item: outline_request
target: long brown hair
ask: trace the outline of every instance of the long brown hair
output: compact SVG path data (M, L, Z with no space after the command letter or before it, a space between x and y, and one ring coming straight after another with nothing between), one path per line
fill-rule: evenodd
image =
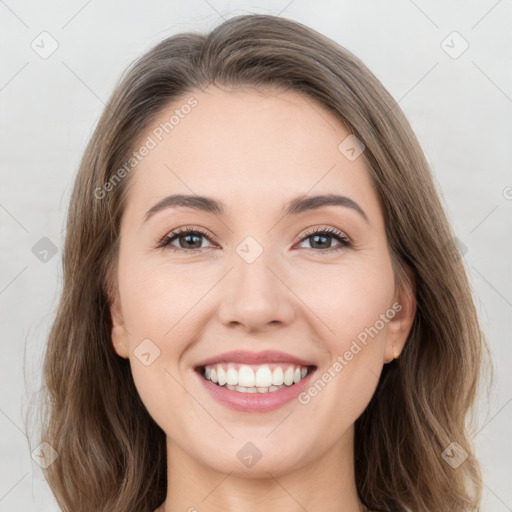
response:
M300 23L268 15L244 15L229 19L207 34L183 33L167 38L144 55L125 72L108 103L83 156L70 203L63 260L63 292L49 337L44 367L47 403L43 438L59 455L44 473L63 511L153 511L165 500L167 479L165 434L145 410L134 385L128 360L118 357L112 348L108 277L115 274L120 226L130 175L108 189L104 186L117 176L152 121L171 102L212 84L226 88L247 87L296 91L325 105L365 146L364 156L383 211L389 246L398 280L409 272L413 273L418 307L412 328L400 358L385 366L375 394L355 426L355 465L357 489L361 501L372 510L400 512L465 512L478 508L482 489L480 467L473 454L468 421L476 397L486 345L479 327L466 273L423 152L399 106L365 65L343 47ZM458 467L450 463L450 457L463 458Z

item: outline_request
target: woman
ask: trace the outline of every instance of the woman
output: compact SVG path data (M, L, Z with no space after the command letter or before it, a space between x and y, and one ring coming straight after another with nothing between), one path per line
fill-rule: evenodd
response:
M48 344L44 370L49 396L45 439L58 455L45 473L63 511L292 510L451 512L477 509L481 493L480 471L465 422L474 402L485 347L463 266L422 150L400 108L369 70L346 49L299 23L268 15L245 15L228 20L207 35L179 34L160 42L126 72L107 105L83 157L70 204L64 255L64 290Z

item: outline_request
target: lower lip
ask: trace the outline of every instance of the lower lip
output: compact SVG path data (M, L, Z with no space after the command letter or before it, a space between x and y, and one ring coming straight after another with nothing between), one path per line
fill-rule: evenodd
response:
M240 412L257 413L261 413L275 410L294 399L308 387L310 380L316 369L310 370L304 379L290 386L273 392L259 393L247 393L229 390L224 386L219 386L206 379L198 372L196 372L203 385L213 398L222 404L232 409Z

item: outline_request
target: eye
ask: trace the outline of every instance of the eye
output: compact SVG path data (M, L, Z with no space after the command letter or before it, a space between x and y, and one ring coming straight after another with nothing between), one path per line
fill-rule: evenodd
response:
M157 247L171 249L174 251L199 252L203 249L211 248L215 246L204 247L202 238L211 241L211 237L207 232L200 228L194 227L188 227L175 230L165 236L159 243ZM351 246L349 239L343 232L333 228L312 228L302 235L300 244L309 241L310 247L304 248L325 253L339 251ZM332 238L336 241L337 245L332 246Z
M347 236L342 232L334 228L312 228L303 235L301 239L301 243L309 240L310 245L309 249L322 252L336 252L352 246ZM338 244L333 247L332 244L332 239L335 239Z
M168 248L177 251L182 251L197 252L204 248L202 245L202 239L210 240L209 234L200 228L192 228L188 227L186 228L180 228L168 234L162 239L158 245L158 248ZM176 240L179 245L173 245Z

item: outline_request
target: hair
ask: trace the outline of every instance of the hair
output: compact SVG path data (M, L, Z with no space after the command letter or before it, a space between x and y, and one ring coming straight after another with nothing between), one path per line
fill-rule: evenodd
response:
M466 272L430 170L419 143L398 104L360 60L334 41L299 23L272 15L244 15L230 18L207 34L182 33L168 37L144 54L125 71L108 102L83 155L70 202L63 258L63 291L49 336L43 369L46 401L42 441L48 442L59 455L44 473L63 511L153 511L165 500L167 489L166 436L144 407L133 381L129 361L118 356L112 347L110 299L115 282L121 220L131 177L124 177L100 200L96 191L112 180L157 116L170 104L211 85L227 89L250 88L260 91L294 91L324 106L366 146L363 153L382 211L396 279L403 284L411 274L418 307L401 358L384 366L375 394L355 425L355 477L359 498L368 509L389 512L465 512L478 508L482 493L481 470L472 447L470 432L487 346L480 328ZM457 468L450 467L441 454L454 441L469 455Z

